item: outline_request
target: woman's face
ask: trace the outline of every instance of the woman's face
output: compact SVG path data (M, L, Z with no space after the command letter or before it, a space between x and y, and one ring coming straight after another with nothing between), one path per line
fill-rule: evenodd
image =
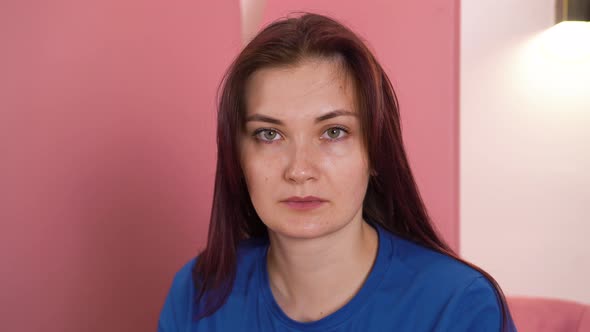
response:
M316 59L303 61L296 66L262 69L254 73L249 79L246 91L246 105L247 109L245 129L240 138L240 153L242 166L252 202L259 216L271 232L276 235L292 238L315 238L335 232L352 222L362 222L362 205L369 179L368 161L363 143L359 116L355 105L353 80L337 60ZM304 202L295 202L301 198Z

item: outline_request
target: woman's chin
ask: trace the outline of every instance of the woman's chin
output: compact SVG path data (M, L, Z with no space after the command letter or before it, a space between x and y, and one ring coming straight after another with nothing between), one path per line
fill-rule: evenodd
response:
M279 238L300 239L310 239L319 238L329 234L339 229L338 225L333 225L325 221L301 220L305 218L298 217L291 220L283 220L280 224L268 225L269 231Z

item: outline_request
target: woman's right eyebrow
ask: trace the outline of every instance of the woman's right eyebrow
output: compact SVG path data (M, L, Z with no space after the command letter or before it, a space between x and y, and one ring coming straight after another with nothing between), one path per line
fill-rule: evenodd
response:
M255 114L251 115L246 118L246 122L254 121L271 123L274 124L279 125L283 125L282 121L271 117L259 114Z
M335 117L342 116L357 116L357 114L353 112L345 110L339 110L335 110L322 115L315 119L315 122L318 123ZM277 125L283 125L284 123L280 120L265 115L259 114L254 114L246 117L246 122L254 121L271 123Z

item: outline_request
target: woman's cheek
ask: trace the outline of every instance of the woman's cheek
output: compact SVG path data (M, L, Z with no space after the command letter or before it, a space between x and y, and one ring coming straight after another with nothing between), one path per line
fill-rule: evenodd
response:
M360 143L353 137L349 137L339 141L331 142L327 142L323 143L322 147L322 151L325 156L333 158L358 158L360 155L362 158L362 147Z
M256 173L255 176L262 178L269 178L269 176L274 175L281 170L287 158L286 154L278 149L274 148L270 149L268 148L266 149L262 149L254 153L250 156L251 164Z
M335 157L344 157L352 151L350 151L351 147L351 146L350 142L342 141L340 141L336 142L324 143L323 149L324 153L328 156Z
M332 169L341 169L345 174L356 177L368 169L368 160L363 147L358 141L350 140L344 144L339 144L339 141L326 149L326 159L330 164Z

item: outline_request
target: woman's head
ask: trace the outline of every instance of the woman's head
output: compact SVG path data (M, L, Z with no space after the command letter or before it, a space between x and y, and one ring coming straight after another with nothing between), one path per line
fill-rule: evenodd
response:
M328 200L337 199L335 220L367 217L374 221L386 224L386 219L393 216L392 206L387 206L392 194L380 191L379 178L396 177L398 182L414 183L403 178L411 177L403 148L397 104L390 83L383 70L364 43L351 31L337 22L320 15L307 14L300 17L277 21L260 32L243 50L227 72L221 91L218 120L218 178L237 193L239 188L241 205L238 214L244 216L243 221L231 226L239 230L240 236L255 236L265 232L262 222L279 226L274 222L282 212L294 212L289 209L279 210L271 208L271 204L284 205L279 202L290 197L311 195ZM310 178L304 185L287 178L285 172L315 172L321 179ZM326 219L320 219L298 224L309 232L305 233L292 229L290 235L313 236L314 225L327 224ZM337 143L319 139L329 128L344 137ZM341 111L353 113L317 123L314 119L333 111ZM266 116L282 121L282 126L266 121L251 121ZM275 142L268 144L259 141L276 134ZM253 138L253 132L260 128L276 129L259 133ZM385 197L385 203L378 200Z

